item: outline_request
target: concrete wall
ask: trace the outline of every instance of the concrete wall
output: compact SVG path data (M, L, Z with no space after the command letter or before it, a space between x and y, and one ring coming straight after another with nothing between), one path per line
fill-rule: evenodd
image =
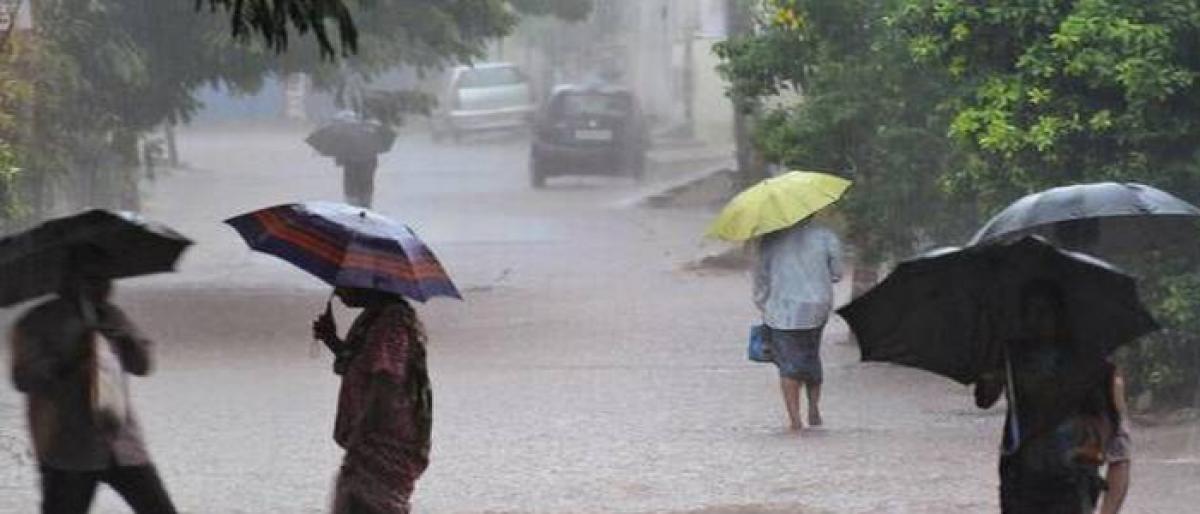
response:
M733 104L725 94L727 83L716 70L719 60L713 52L713 46L724 39L722 38L699 37L693 40L693 77L695 91L692 104L693 120L693 134L696 139L714 146L732 144L733 138Z

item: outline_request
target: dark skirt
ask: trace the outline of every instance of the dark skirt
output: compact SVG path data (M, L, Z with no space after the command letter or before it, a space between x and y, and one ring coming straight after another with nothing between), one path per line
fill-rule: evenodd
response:
M1006 514L1090 514L1094 511L1100 494L1104 488L1104 482L1095 467L1084 466L1054 474L1022 472L1016 457L1002 457L1000 462L1001 502L1001 513Z
M823 381L823 369L820 354L820 344L823 327L798 330L780 330L768 327L766 334L767 340L774 362L778 368L780 376L814 385L820 385Z

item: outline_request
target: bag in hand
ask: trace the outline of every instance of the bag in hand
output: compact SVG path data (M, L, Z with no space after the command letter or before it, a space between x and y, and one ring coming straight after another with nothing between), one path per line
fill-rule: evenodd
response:
M124 370L117 355L113 350L109 341L99 336L93 335L90 342L91 350L89 397L93 416L97 426L111 430L117 429L126 422L128 415L128 408Z
M748 353L748 359L754 362L767 363L773 362L773 355L766 341L768 328L762 324L758 324L751 327L749 336Z

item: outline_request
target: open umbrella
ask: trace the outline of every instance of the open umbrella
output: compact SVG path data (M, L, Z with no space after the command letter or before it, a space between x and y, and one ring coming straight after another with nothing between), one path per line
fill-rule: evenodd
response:
M1200 229L1196 223L1200 218L1200 208L1158 189L1141 184L1105 182L1060 187L1029 195L1014 202L990 220L970 241L969 246L1000 241L1014 241L1031 234L1041 235L1066 247L1106 255L1174 246L1181 243L1195 245Z
M392 149L397 133L382 124L358 120L338 120L320 127L306 138L306 143L323 156L355 161L368 160Z
M228 224L235 228L252 249L276 256L316 276L332 286L371 289L395 293L422 302L436 296L442 296L461 299L461 295L433 253L409 227L368 210L334 202L309 202L280 205L255 211L226 220Z
M61 287L69 256L74 249L87 246L96 254L107 257L102 262L95 263L96 269L108 278L115 279L172 271L182 252L193 242L166 226L151 222L133 213L102 210L91 210L75 215L48 221L32 229L0 240L0 306L8 306L57 291Z
M709 228L708 235L732 242L744 241L790 227L839 200L852 183L848 180L825 173L793 171L761 182L740 193L729 202Z
M1020 286L1031 280L1055 281L1065 295L1067 323L1078 343L1088 345L1096 355L1106 355L1118 347L1159 328L1140 301L1135 280L1107 264L1086 255L1060 250L1036 237L1028 237L1014 243L941 250L902 262L884 281L837 312L849 323L860 345L863 360L890 362L927 370L966 384L975 382L981 372L997 368L1002 349L997 346L1018 333Z

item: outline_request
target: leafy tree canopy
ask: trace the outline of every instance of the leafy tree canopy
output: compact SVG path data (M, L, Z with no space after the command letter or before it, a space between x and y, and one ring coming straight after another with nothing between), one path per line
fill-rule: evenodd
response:
M336 29L336 39L342 55L352 55L360 50L360 24L378 12L386 12L392 7L405 7L409 15L432 15L428 18L416 17L405 19L400 28L419 25L426 21L440 23L438 12L461 17L474 16L481 20L491 20L498 14L553 15L569 21L584 20L592 11L592 0L408 0L402 1L358 0L195 0L197 6L223 11L229 14L232 35L244 40L257 36L270 48L278 52L287 51L293 31L302 35L311 33L323 55L327 57L336 55L335 36L331 34L331 26Z
M1018 193L1070 182L1110 179L1150 181L1196 200L1200 195L1197 171L1200 129L1200 0L1083 0L1072 2L1042 0L972 1L950 0L909 0L898 17L916 59L942 67L961 87L944 102L953 112L951 134L977 151L989 165L966 169L952 177L957 187L983 195L993 205Z
M939 185L943 173L967 159L946 136L947 118L937 105L948 86L943 72L933 67L916 64L909 56L907 43L888 21L899 1L833 0L763 0L755 34L734 38L718 46L722 72L730 80L733 96L747 99L743 109L761 112L755 133L755 144L767 160L787 167L841 173L856 182L841 207L849 223L848 233L865 264L889 257L905 257L923 242L960 238L973 217L962 213L970 207L950 199Z

